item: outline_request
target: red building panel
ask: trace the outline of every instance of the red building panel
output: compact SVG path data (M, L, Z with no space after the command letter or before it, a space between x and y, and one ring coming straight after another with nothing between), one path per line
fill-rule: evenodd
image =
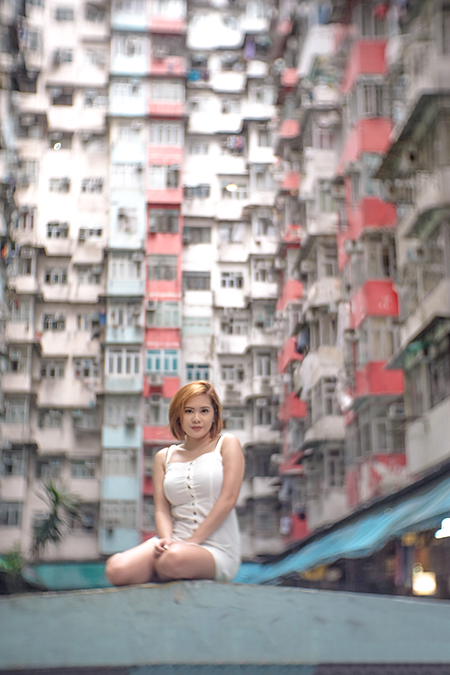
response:
M163 203L167 205L181 205L183 198L183 189L181 186L176 188L156 189L148 189L146 192L146 200L148 204L159 204Z
M299 133L300 128L298 120L285 119L281 124L279 131L279 137L284 139L295 138Z
M369 119L360 119L355 125L345 141L344 150L337 169L337 175L344 173L349 163L358 161L363 153L385 153L391 145L390 136L393 126L392 121L385 118L371 118Z
M279 186L280 190L298 192L300 185L300 179L298 171L289 171L285 173L285 174Z
M355 398L358 398L375 395L402 395L404 391L404 381L403 370L389 370L385 369L386 361L368 362L361 370L355 372Z
M151 476L145 476L144 474L143 487L143 493L144 497L149 497L153 496L153 480Z
M399 309L398 296L394 288L393 280L385 279L387 280L370 280L365 282L356 292L351 300L351 327L355 329L359 327L366 317L371 316L398 316Z
M148 104L148 114L151 116L169 118L181 118L184 114L184 103L166 101L162 102L150 101Z
M307 521L306 513L297 514L296 512L291 515L291 529L289 535L284 538L284 542L288 543L301 540L308 536L309 532Z
M348 59L347 65L342 84L342 91L345 93L350 91L354 85L359 75L386 75L387 69L385 56L386 40L371 40L363 39L355 42Z
M286 68L282 73L280 78L281 86L285 88L292 88L296 86L299 78L298 73L296 68Z
M168 349L181 349L181 338L180 329L176 328L165 328L147 328L145 332L145 344L146 348L151 349L167 348Z
M155 76L168 76L181 77L185 76L187 69L187 62L185 57L175 56L170 56L165 58L159 59L152 58L150 64L150 75Z
M176 255L181 255L182 249L181 233L182 227L182 223L179 226L179 233L174 234L168 233L149 233L147 239L146 250L147 254Z
M295 300L301 299L303 295L303 287L302 283L296 280L292 279L288 279L283 287L281 296L278 300L276 310L279 311L283 311L288 303Z
M169 427L157 426L143 426L143 440L148 443L151 443L155 445L172 444L175 440L170 431Z
M168 399L172 399L173 397L180 388L181 385L179 377L164 377L163 385L162 390L162 394L163 398Z
M285 423L294 418L305 418L307 413L306 402L301 400L296 396L294 392L290 392L285 399L283 404L280 408L278 416L280 421Z
M404 453L397 453L395 454L378 454L369 456L364 462L349 470L346 475L346 484L348 503L351 508L355 507L362 503L374 498L393 491L397 485L398 489L403 486L406 479L406 457Z
M290 362L294 361L298 361L302 360L303 356L299 354L296 350L296 337L291 337L286 340L280 353L278 357L278 372L283 374L286 370Z
M187 29L186 20L183 18L170 18L158 16L151 16L148 26L148 30L153 33L172 35L185 34Z
M354 240L358 239L362 231L366 228L395 229L397 220L396 207L394 204L385 202L376 197L364 197L354 208L347 206L347 218L348 226L345 235L346 239Z
M181 164L183 159L183 147L164 146L150 145L148 147L148 163L151 164L164 165Z

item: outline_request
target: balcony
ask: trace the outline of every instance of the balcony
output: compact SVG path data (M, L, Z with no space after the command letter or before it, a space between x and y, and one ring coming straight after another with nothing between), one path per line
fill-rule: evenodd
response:
M397 210L395 205L391 203L385 202L378 198L374 197L363 197L360 202L351 209L347 209L347 216L348 226L345 232L345 239L353 240L357 240L365 228L395 229L397 222Z
M154 444L163 446L172 444L177 439L174 439L168 427L169 426L155 426L145 425L143 428L143 440L148 444Z
M304 445L305 447L330 441L345 441L345 433L344 418L340 415L325 415L317 419L319 420L306 431L304 439Z
M214 291L214 298L213 303L215 307L226 308L244 309L247 305L246 295L245 294L244 289L228 288L221 288Z
M259 347L269 347L278 348L279 342L276 330L272 327L260 328L255 326L251 328L248 337L248 349Z
M367 316L388 316L397 317L399 312L399 305L397 292L394 289L394 285L391 280L370 280L365 282L354 295L351 300L351 323L353 328L358 328Z
M178 205L182 203L183 199L183 187L178 187L176 188L170 188L158 189L148 188L146 191L146 197L147 203L159 204L163 204L167 205L174 204Z
M270 425L254 425L252 428L252 437L250 443L265 444L281 444L282 437L280 431L271 429Z
M145 291L145 282L143 279L126 281L112 279L108 279L107 284L107 294L113 296L143 296Z
M152 14L148 22L147 27L151 34L152 33L174 35L180 35L186 33L187 29L187 25L185 17L181 16L175 17Z
M71 380L65 379L53 381L45 380L41 381L37 388L37 404L41 407L47 407L51 408L60 406L78 408L90 408L94 406L96 402L96 395L95 390L100 391L101 385L101 380L91 380L69 379Z
M404 379L403 370L386 370L386 361L376 362L368 362L365 366L355 373L355 398L362 398L370 396L378 396L382 395L389 396L399 396L403 395L404 389Z
M348 501L350 507L355 508L363 503L401 489L408 480L406 468L406 456L403 452L393 454L386 454L370 455L355 467L351 468L347 471L346 478ZM416 475L420 472L413 470Z
M8 281L8 285L9 289L10 289L18 294L25 294L32 295L38 293L40 289L39 283L35 276L31 275L18 275L9 277Z
M446 398L434 407L422 414L420 418L410 422L406 425L405 440L408 468L411 475L419 475L437 466L448 459L448 445L450 410L450 398Z
M347 137L342 155L337 168L337 173L341 174L345 172L349 164L359 161L363 153L385 154L391 145L391 134L393 126L391 120L384 118L372 118L368 119L359 119Z
M1 378L1 382L2 390L8 394L19 393L30 393L33 385L30 373L17 373L5 372Z
M350 92L359 76L366 75L385 75L387 71L387 67L385 55L386 44L386 40L372 40L364 39L359 40L354 43L348 59L343 81L342 88L344 92Z
M126 419L124 424L113 426L104 425L102 428L102 446L106 448L140 448L142 443L142 427L140 424L139 415L137 415L136 419L130 417L130 421L128 424Z
M180 118L184 116L185 108L184 102L160 101L149 101L147 107L147 113L148 115L160 118L163 117L176 118Z
M143 389L143 379L141 375L126 377L115 377L106 375L104 379L104 389L106 393L141 393Z
M308 289L306 299L304 306L304 312L308 311L307 310L339 303L341 299L341 282L340 278L334 277L322 277L312 284Z
M301 300L304 292L302 283L294 279L288 279L285 283L282 289L281 296L277 303L277 307L276 308L277 312L282 312L290 302Z
M302 419L306 417L306 403L298 398L294 392L290 392L285 398L281 407L278 414L279 420L285 424L291 419L296 418L302 418Z
M165 76L182 77L186 76L187 66L186 58L181 56L169 56L162 58L156 58L153 56L150 62L150 76Z
M91 479L81 478L75 478L71 477L69 484L69 487L71 491L81 498L82 501L91 503L95 503L100 501L101 494L100 483L99 479L89 478Z
M242 392L245 399L251 399L249 398L272 396L273 392L273 383L271 377L254 376L242 384Z
M217 341L216 348L216 354L244 354L247 348L248 342L247 335L220 335Z
M285 373L290 363L294 361L301 361L304 357L296 351L297 338L294 336L287 339L284 344L281 351L278 356L278 373Z
M406 318L401 327L401 349L405 349L410 342L414 341L415 337L431 324L436 317L450 317L450 279L446 278L442 278L442 272L440 272L438 277L432 274L432 270L428 270L426 266L422 271L422 278L425 282L421 288L430 289L422 295L417 293L410 298L410 302L407 307ZM409 286L409 291L414 293L414 289Z
M441 214L443 215L448 212L449 204L449 200L448 187L450 183L450 167L446 166L431 172L419 171L413 175L413 195L412 199L413 205L401 226L402 235L406 237L420 237L426 234L427 226L433 225L433 220Z
M118 327L108 326L106 332L106 342L109 344L141 344L144 337L144 330L143 326L120 326Z

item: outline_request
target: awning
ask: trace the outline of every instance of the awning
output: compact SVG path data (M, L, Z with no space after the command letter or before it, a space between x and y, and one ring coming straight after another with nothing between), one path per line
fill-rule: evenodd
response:
M240 583L264 584L294 573L299 573L314 569L320 565L330 564L342 558L361 558L366 557L379 550L389 541L411 531L424 531L440 527L442 519L450 516L450 476L437 483L435 481L431 487L423 488L418 493L405 497L397 503L387 502L343 525L306 545L295 553L289 555L278 563L252 564L243 565L234 581Z

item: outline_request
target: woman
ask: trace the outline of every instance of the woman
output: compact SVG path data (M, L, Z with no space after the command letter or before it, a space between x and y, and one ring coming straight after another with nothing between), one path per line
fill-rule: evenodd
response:
M230 582L236 574L240 563L240 540L236 514L234 508L238 498L244 474L244 459L239 440L231 434L219 435L222 429L221 406L215 391L209 382L198 381L187 384L177 392L169 407L169 426L174 437L184 442L160 450L155 457L153 476L156 527L158 535L134 548L114 555L107 560L105 573L108 580L115 586L181 579L207 579Z

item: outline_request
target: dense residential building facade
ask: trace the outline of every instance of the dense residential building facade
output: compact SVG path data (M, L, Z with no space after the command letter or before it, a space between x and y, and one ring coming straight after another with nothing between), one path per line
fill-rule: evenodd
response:
M450 457L445 425L448 411L449 231L445 190L448 160L448 10L439 3L327 2L208 2L200 0L113 0L112 4L79 1L69 4L26 3L26 12L3 17L12 41L2 94L2 195L3 347L1 449L1 553L18 543L28 552L35 523L45 517L45 505L38 496L46 479L59 479L83 499L82 517L60 547L48 547L46 559L94 560L136 544L155 533L152 470L155 452L174 441L167 426L170 400L181 384L202 378L214 382L223 403L224 428L240 437L246 458L246 472L238 506L245 559L273 554L407 484Z

